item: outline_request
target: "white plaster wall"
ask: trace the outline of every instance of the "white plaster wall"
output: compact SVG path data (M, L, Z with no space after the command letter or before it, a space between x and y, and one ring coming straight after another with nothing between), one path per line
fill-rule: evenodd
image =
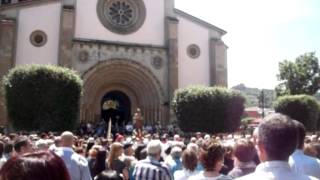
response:
M98 17L97 12L97 0L77 0L76 11L76 24L75 37L78 38L101 40L121 42L135 43L155 45L164 45L164 27L165 13L164 0L144 0L146 8L146 18L144 23L139 30L131 34L126 35L122 35L114 33L105 28L101 23Z
M209 30L183 17L178 16L179 21L178 28L178 58L179 68L178 72L179 80L179 88L183 88L189 85L209 85L210 80L209 75ZM200 47L201 53L199 57L195 59L190 58L187 54L187 47L191 44L196 44Z
M57 64L58 62L59 31L60 30L61 2L56 2L54 3L45 4L26 8L22 8L19 13L18 22L17 50L16 53L16 65L30 64L34 63L41 64ZM44 46L40 47L36 47L32 45L30 41L30 37L31 33L36 30L40 30L44 31L47 35L47 42Z

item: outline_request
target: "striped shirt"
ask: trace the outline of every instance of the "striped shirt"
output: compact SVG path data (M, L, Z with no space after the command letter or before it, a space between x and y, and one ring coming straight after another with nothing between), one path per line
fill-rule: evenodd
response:
M135 167L133 174L135 180L171 180L174 178L172 178L169 170L166 166L162 164L158 161L150 157L147 157L147 158L138 162Z

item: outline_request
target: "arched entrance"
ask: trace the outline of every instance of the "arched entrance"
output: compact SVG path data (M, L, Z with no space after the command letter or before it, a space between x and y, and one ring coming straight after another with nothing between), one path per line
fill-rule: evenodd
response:
M104 96L101 101L101 117L104 121L108 122L111 119L114 125L121 127L128 123L132 119L131 116L131 103L129 97L124 93L120 91L110 91L112 92L107 92Z
M84 93L81 102L80 120L82 121L93 122L98 121L102 118L101 107L101 102L108 92L121 92L118 96L122 93L126 95L130 101L131 105L130 112L130 117L132 117L137 108L140 108L144 118L144 122L148 124L154 124L158 122L165 123L167 119L168 109L164 104L164 92L158 80L148 68L135 61L119 59L109 60L98 63L82 75L84 82Z

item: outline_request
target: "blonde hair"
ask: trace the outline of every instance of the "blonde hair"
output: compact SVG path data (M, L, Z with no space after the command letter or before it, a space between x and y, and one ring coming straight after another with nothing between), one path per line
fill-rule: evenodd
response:
M122 149L123 151L123 145L120 143L116 142L111 145L110 154L109 154L107 162L109 169L112 169L113 167L113 161L117 159L121 156L120 152L121 152Z

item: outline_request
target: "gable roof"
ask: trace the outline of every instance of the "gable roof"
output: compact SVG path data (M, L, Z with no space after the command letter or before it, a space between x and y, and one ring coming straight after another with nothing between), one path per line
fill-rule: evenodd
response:
M174 12L178 15L179 15L196 23L207 28L214 30L220 33L222 34L220 35L225 35L227 32L224 30L205 21L198 18L187 13L183 11L178 9L174 9Z

